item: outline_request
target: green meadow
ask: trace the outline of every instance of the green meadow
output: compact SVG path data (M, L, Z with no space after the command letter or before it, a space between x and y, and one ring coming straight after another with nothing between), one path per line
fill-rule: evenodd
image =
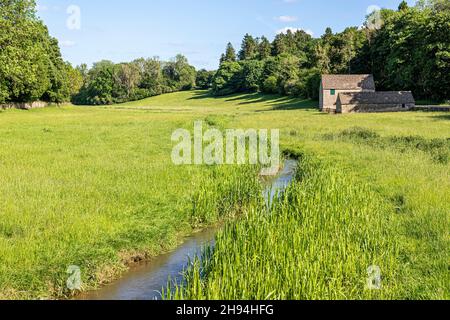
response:
M422 112L332 115L318 113L317 102L273 95L241 94L215 98L204 91L191 91L164 95L119 105L99 107L75 107L70 105L25 111L11 110L0 112L0 298L50 299L68 297L75 293L66 290L67 268L71 265L81 266L83 290L96 288L117 278L134 262L150 258L174 248L188 235L204 227L223 222L215 249L205 250L206 260L195 262L186 272L186 286L176 288L168 298L207 299L450 299L449 253L450 183L450 118L448 114ZM300 161L296 180L273 206L269 215L263 203L256 168L244 166L239 167L175 166L171 162L172 132L179 128L192 129L195 120L204 120L209 127L281 129L281 150ZM381 290L366 290L367 268L373 265L381 267Z

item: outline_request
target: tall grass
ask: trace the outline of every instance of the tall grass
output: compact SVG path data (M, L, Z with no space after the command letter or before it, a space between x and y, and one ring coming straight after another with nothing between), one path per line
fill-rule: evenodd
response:
M192 198L192 206L191 223L195 226L200 227L206 225L228 218L238 216L242 210L260 196L261 192L261 186L257 176L257 168L249 166L223 166L211 168L210 174L200 181L198 189L194 194Z
M167 299L406 299L415 297L414 288L407 279L412 277L406 273L406 267L402 265L400 244L398 234L399 226L392 217L393 207L367 184L356 181L331 164L306 157L302 161L295 181L275 203L271 211L267 214L262 200L247 207L242 218L229 223L217 234L215 247L205 248L203 259L194 261L186 271L183 283L168 285ZM368 269L371 265L381 268L381 290L371 290L366 286L369 278ZM433 291L422 294L435 295ZM438 296L445 297L443 290Z
M431 159L435 162L441 164L447 164L450 160L450 138L441 138L427 139L421 136L416 135L402 136L396 136L382 137L376 132L367 128L353 127L336 134L325 134L323 138L330 140L337 140L339 139L360 144L364 144L383 149L394 149L400 152L415 151L415 150L423 152L431 156Z

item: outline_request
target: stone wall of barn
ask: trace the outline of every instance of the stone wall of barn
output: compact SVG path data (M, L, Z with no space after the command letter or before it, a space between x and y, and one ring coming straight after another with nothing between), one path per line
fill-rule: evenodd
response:
M323 100L324 96L323 87L322 81L320 84L319 95L319 107L320 111L323 111L324 107Z
M415 108L415 104L347 104L343 105L338 102L336 108L336 113L350 113L359 112L363 113L386 112L396 112L409 111Z
M35 108L40 108L47 107L49 104L47 102L37 101L36 102L24 103L14 103L0 104L0 109L20 109L27 110Z
M344 93L365 92L375 92L375 90L365 90L361 89L351 90L335 90L335 95L331 95L331 89L324 89L326 90L321 90L320 105L321 106L320 110L324 112L332 113L336 113L337 111L337 100L340 93Z

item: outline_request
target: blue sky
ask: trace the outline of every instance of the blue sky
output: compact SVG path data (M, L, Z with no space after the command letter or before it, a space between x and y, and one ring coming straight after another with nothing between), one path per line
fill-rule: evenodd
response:
M162 59L167 60L179 53L186 55L191 63L198 68L216 69L221 54L229 40L238 50L243 35L247 32L255 36L266 35L270 40L281 30L288 28L297 28L306 30L318 38L329 25L336 32L341 31L348 26L358 26L362 24L368 8L373 5L384 8L396 8L401 0L209 0L38 0L38 14L47 25L51 34L59 40L64 58L75 65L82 63L90 64L103 59L107 59L117 62L131 61L136 58L158 56ZM72 4L80 9L80 25L68 23L77 15L76 11L66 12ZM409 0L411 6L416 0Z

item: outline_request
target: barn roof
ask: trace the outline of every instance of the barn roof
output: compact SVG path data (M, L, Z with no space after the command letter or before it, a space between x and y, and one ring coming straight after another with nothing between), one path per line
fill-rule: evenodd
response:
M339 101L344 105L349 104L415 104L415 99L410 91L381 91L379 92L358 92L340 93L338 97Z
M322 85L323 89L350 90L356 90L360 89L369 90L375 90L375 84L373 75L367 74L360 74L356 75L322 75Z

